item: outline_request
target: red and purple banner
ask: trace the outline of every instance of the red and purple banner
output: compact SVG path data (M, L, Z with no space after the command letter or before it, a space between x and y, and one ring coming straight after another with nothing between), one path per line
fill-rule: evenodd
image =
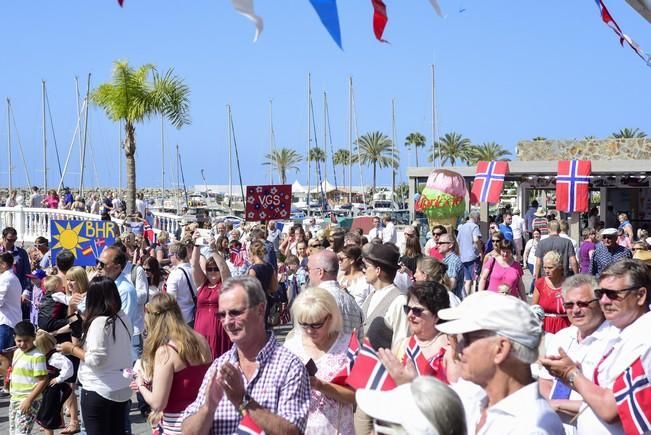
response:
M589 212L589 189L591 169L591 161L587 160L560 160L558 163L558 174L556 180L556 209L565 213L584 212Z
M276 219L288 219L291 213L292 185L259 185L257 186L247 186L246 195L246 203L245 216L247 221L266 221Z
M505 177L508 171L508 162L502 161L480 161L477 164L475 177L470 195L470 200L471 204L478 204L481 202L486 202L490 204L495 204L499 202L503 188Z

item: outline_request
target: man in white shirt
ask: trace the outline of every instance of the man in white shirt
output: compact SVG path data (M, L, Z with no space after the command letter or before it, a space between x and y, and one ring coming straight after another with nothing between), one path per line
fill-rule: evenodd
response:
M374 216L373 219L373 228L369 231L368 238L369 242L375 240L373 239L379 238L381 241L383 237L382 232L381 220L378 216Z
M22 286L12 269L14 261L13 255L9 252L0 253L0 351L12 346L14 342L13 333L13 329L18 322L22 320L21 301Z
M397 231L390 214L385 214L383 220L384 224L384 228L382 232L382 239L383 243L388 243L397 244Z
M481 402L477 420L469 423L468 433L485 434L563 434L564 430L559 418L539 392L538 385L532 377L530 365L537 360L542 330L540 321L526 302L516 298L491 292L478 292L466 297L458 307L440 310L437 317L448 322L437 324L437 329L455 339L462 378L478 385L486 391L486 398ZM467 401L463 407L473 407ZM472 409L467 414L474 415Z
M562 289L564 306L572 326L563 329L550 336L545 346L549 355L558 355L560 347L574 361L579 364L583 375L591 376L613 338L618 334L618 330L606 320L594 292L598 285L596 280L592 275L580 274L568 278L563 283ZM558 379L543 370L539 375L540 390L543 396L549 399L552 406L558 413L565 426L568 433L574 433L581 422L587 414L583 411L576 420L575 416L580 412L583 401L582 396ZM592 426L591 433L610 433L609 429L604 425L597 423L601 428Z
M522 261L523 245L523 236L526 231L526 224L525 220L521 217L520 213L520 209L517 208L513 210L511 226L516 253L516 261L520 262Z
M355 300L351 295L341 288L337 280L337 276L339 268L338 257L333 251L325 250L309 255L308 262L309 287L318 287L327 290L335 298L343 319L343 334L350 334L355 328L359 333L363 318L361 310Z
M179 305L185 322L193 327L196 302L196 286L193 280L191 267L188 261L188 250L187 245L177 242L170 246L169 253L171 264L174 268L170 273L166 282L167 288L167 293L175 297Z
M146 203L143 198L144 198L143 193L139 192L141 193L137 193L136 198L135 204L136 208L136 212L140 212L143 219L146 215L147 206Z

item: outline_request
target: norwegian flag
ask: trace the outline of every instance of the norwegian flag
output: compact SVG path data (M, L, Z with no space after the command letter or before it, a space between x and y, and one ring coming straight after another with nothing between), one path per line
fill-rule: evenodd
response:
M373 22L373 29L377 40L381 42L388 42L382 38L388 19L385 3L381 0L371 0L374 9Z
M252 417L248 413L242 418L235 434L240 435L257 435L266 433L255 423Z
M651 386L643 365L642 360L638 357L616 380L613 386L613 392L617 404L617 408L619 416L626 434L641 434L651 432Z
M560 160L558 163L558 174L556 180L556 209L565 213L584 212L589 212L589 188L591 169L591 161L587 160Z
M625 41L636 53L636 54L646 62L648 66L651 66L651 57L647 54L644 51L635 41L623 32L606 7L602 0L595 0L601 15L602 20L607 26L613 30L615 34L619 37L620 43L623 47Z
M371 346L367 338L365 339L355 360L354 365L347 380L347 384L354 389L367 389L384 391L393 389L397 386L386 368L379 359L376 352Z
M144 236L149 242L153 244L155 242L156 238L155 234L151 226L147 223L145 223L143 228L144 232Z
M359 343L356 330L353 330L351 336L348 346L346 354L348 363L330 382L334 384L345 386L348 384L346 382L350 374L355 362L355 360L359 351Z
M442 359L446 349L443 348L433 357L429 360L425 357L420 347L416 341L415 336L412 336L409 341L405 350L405 354L403 360L403 365L407 363L408 360L413 363L419 376L432 376L446 383L448 383L447 377L442 366Z
M492 205L499 202L506 174L508 171L508 162L502 161L480 161L477 164L475 177L470 195L471 204L477 204L481 202L487 202Z

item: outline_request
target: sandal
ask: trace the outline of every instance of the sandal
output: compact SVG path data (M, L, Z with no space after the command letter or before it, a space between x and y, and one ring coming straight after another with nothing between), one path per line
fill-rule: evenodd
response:
M75 434L80 432L80 424L78 423L74 424L70 423L65 429L60 432L62 434Z

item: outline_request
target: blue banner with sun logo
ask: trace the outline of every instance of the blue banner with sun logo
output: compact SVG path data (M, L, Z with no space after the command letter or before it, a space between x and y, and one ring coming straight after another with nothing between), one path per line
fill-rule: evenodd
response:
M96 262L104 248L114 244L119 234L119 227L115 222L107 221L99 221L89 220L85 221L73 220L51 220L50 225L51 234L52 258L55 259L57 254L63 250L71 251L75 258L75 265L80 266L95 266Z

